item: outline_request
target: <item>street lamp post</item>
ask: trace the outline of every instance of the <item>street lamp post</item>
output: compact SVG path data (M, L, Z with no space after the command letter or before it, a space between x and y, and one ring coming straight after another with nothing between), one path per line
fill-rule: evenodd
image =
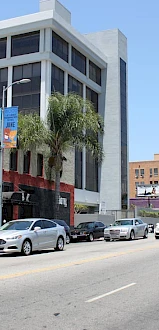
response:
M1 143L0 148L0 227L2 224L2 218L3 200L3 165L3 149L4 129L4 117L5 99L5 93L8 89L14 85L19 84L23 84L28 83L32 80L28 79L23 79L14 82L8 86L7 87L3 86L2 102L1 115L1 135L0 139Z

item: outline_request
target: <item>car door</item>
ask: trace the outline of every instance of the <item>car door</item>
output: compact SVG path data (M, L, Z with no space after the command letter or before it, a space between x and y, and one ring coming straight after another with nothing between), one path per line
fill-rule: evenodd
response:
M141 235L141 229L138 219L135 219L135 237L140 237Z
M100 230L99 223L97 222L95 222L94 227L94 237L95 239L100 237Z
M44 229L42 220L36 220L31 229L31 233L32 239L33 249L39 249L39 250L44 248L45 246L45 231ZM35 227L39 227L42 228L37 231L34 231Z
M104 230L105 226L102 222L98 222L98 232L99 230L98 235L99 238L104 237Z
M138 220L140 227L140 236L143 237L144 235L145 229L145 225L141 219L138 219Z
M47 220L43 220L43 222L45 233L45 244L46 248L51 248L56 246L58 230L57 228L57 224L52 221Z

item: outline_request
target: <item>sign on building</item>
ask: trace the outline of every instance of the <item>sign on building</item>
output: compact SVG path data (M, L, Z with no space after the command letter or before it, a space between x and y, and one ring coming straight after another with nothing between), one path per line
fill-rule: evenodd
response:
M159 197L159 185L157 184L153 184L151 185L138 185L137 188L137 197Z
M16 107L9 107L4 109L4 130L3 147L6 148L16 148L17 146L17 137L18 119L18 107L14 106Z

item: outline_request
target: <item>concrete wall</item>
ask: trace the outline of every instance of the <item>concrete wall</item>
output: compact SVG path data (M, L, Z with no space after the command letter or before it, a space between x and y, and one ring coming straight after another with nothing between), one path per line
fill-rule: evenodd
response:
M106 89L101 91L104 93L105 100L101 94L99 109L104 109L105 135L103 139L103 144L105 157L101 167L100 186L100 203L105 201L106 209L112 210L121 209L121 133L120 110L120 57L127 62L127 41L124 35L119 30L116 29L89 34L85 36L107 56L107 71L102 79L103 80L102 87Z

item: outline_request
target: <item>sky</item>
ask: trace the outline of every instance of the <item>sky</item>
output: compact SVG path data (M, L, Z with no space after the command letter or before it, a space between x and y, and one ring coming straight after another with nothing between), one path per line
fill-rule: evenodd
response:
M131 1L125 0L113 0L109 1L105 0L60 0L60 2L72 12L72 26L81 33L95 32L108 29L119 28L126 36L128 40L128 99L129 121L129 161L146 160L152 160L154 153L159 153L159 21L158 17L159 9L159 0L153 0L149 1L141 0L135 0ZM39 11L39 0L7 0L1 1L0 20L7 19L18 16L25 15Z

